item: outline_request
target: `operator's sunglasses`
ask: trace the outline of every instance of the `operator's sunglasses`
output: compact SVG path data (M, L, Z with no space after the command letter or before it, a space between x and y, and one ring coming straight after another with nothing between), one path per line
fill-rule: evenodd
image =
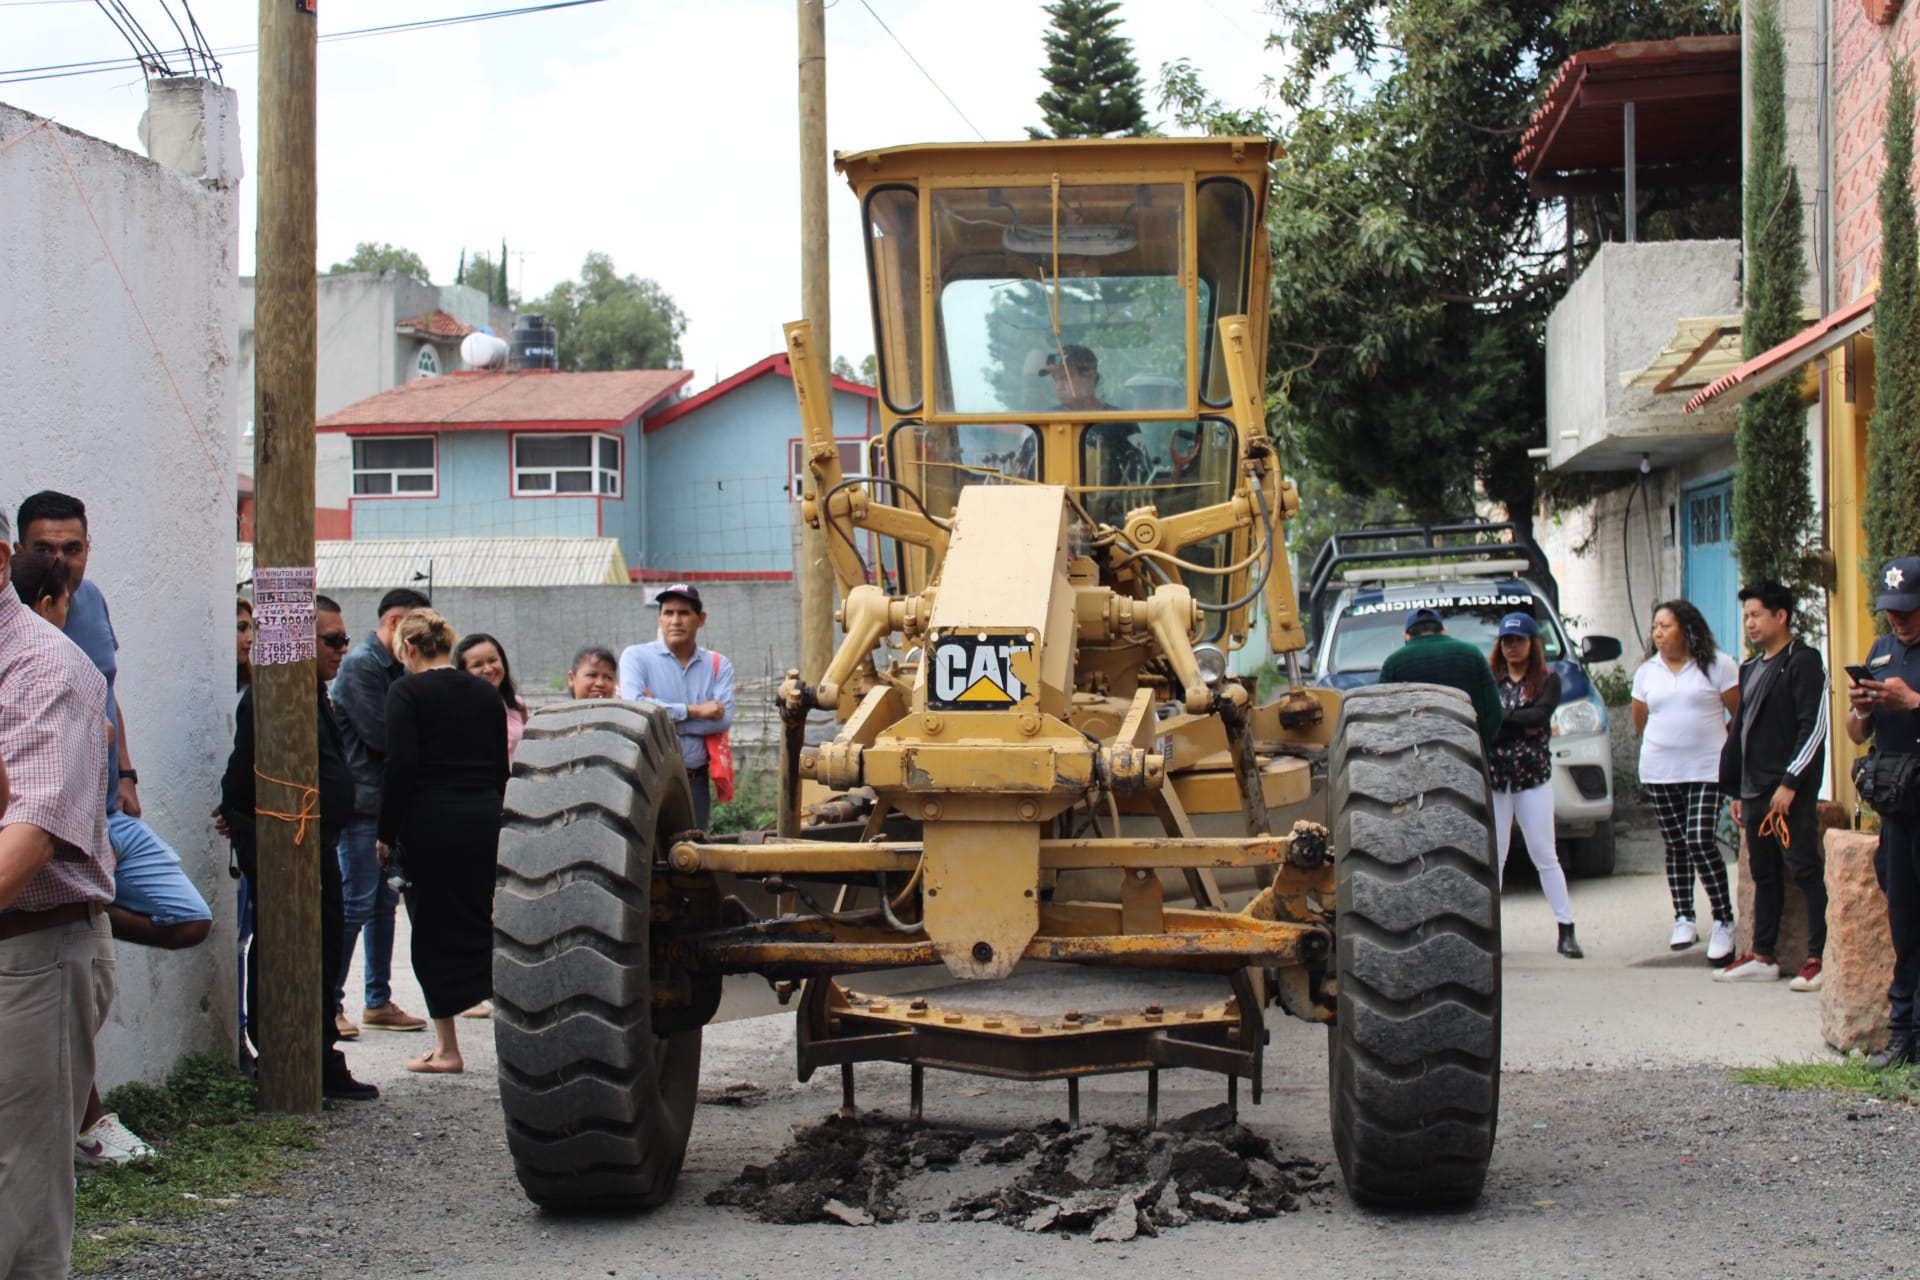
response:
M318 641L333 650L338 651L346 649L350 643L350 636L344 632L338 633L322 633L317 636Z

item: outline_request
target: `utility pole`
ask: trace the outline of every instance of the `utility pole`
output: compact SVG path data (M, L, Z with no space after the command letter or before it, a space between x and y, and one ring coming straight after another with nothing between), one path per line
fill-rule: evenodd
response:
M255 336L256 617L268 605L272 635L264 627L256 641L253 693L256 741L260 978L259 1105L270 1112L317 1113L320 1107L322 999L319 859L333 852L321 849L317 786L316 672L313 659L314 505L317 298L316 131L316 21L314 0L260 0Z
M826 125L826 59L824 5L821 0L797 0L802 301L803 318L812 323L813 350L820 364L820 385L830 388L831 360L827 197L829 161ZM801 673L809 685L820 680L833 654L834 579L828 555L823 508L821 528L802 525L799 572L801 600Z

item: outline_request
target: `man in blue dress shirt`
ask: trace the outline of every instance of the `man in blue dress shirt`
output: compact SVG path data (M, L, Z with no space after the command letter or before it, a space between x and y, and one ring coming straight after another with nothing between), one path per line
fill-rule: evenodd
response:
M629 646L619 658L619 698L649 700L664 706L675 723L692 793L696 825L703 829L708 825L711 800L707 739L730 729L734 706L734 671L730 660L697 644L698 633L708 620L697 588L676 583L658 592L659 636L655 641Z

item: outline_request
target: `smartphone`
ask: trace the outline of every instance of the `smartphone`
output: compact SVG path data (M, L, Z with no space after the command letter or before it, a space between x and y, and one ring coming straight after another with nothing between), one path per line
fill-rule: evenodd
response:
M1856 684L1872 679L1869 669L1865 664L1846 664L1844 668L1852 681Z

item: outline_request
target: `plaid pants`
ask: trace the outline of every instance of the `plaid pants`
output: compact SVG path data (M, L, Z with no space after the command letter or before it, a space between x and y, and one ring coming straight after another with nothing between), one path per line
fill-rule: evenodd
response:
M1711 782L1649 783L1643 785L1656 813L1666 848L1666 874L1677 917L1694 919L1694 880L1696 873L1706 888L1715 921L1731 922L1735 919L1726 867L1714 838L1721 797L1717 785Z

